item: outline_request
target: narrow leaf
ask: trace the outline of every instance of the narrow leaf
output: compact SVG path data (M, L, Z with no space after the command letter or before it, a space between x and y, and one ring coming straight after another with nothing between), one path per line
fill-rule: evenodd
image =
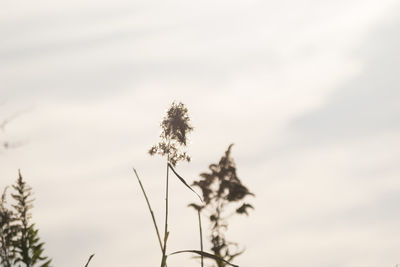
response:
M186 182L175 170L169 162L168 165L169 167L180 180L183 184L198 196L201 202L203 202L202 198L200 196L193 188L189 186Z
M90 256L87 263L86 263L85 267L87 267L89 264L92 258L93 258L95 254L94 254L90 255Z
M160 235L158 227L156 221L154 213L152 209L148 198L144 188L140 179L135 168L133 168L133 170L135 174L140 186L144 196L149 210L151 215L156 232L159 243L161 250L162 252L163 250L163 246L162 244Z
M235 265L215 255L209 253L196 250L183 250L181 251L177 251L170 254L169 256L176 254L183 253L195 253L200 255L204 257L211 258L215 260L221 261L225 263L234 267L240 267L237 265Z

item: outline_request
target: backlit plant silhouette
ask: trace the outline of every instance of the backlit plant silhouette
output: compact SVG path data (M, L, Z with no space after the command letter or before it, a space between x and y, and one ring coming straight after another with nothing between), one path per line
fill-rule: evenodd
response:
M16 256L16 250L14 246L15 244L15 238L19 227L15 224L16 220L15 216L12 210L7 207L7 202L6 195L8 187L6 187L3 192L0 202L0 262L0 266L11 267L14 260Z
M31 187L26 184L20 172L19 173L16 183L11 187L14 189L15 193L11 195L15 202L10 210L6 205L6 189L4 192L1 199L0 208L0 222L1 262L5 267L16 266L16 265L30 267L38 266L43 267L49 267L52 260L43 255L44 249L44 243L40 241L35 224L31 223L31 215L30 211L33 206L32 191Z
M228 241L224 235L228 227L228 219L233 215L248 215L248 209L253 209L252 205L243 201L248 196L255 196L242 183L237 175L236 166L231 155L231 149L234 144L230 144L224 155L217 164L211 164L209 167L210 172L200 173L200 179L194 182L193 185L201 189L204 203L203 205L191 204L189 206L194 208L199 213L199 221L200 231L202 230L201 226L200 213L206 214L211 224L211 232L209 238L212 246L211 249L216 257L214 260L218 267L224 267L227 265L226 261L231 261L236 257L245 251L239 249L236 243Z
M145 198L148 209L150 212L162 254L161 267L167 267L167 257L173 255L183 253L192 253L205 257L236 267L236 265L232 264L224 259L219 257L214 254L203 251L203 246L200 251L198 250L184 250L176 251L167 255L167 243L169 235L168 228L168 208L169 192L168 188L169 182L169 170L171 170L180 181L189 189L193 192L201 199L200 195L198 195L177 172L175 168L179 161L190 161L190 157L184 149L186 148L188 140L187 135L194 129L190 124L190 120L187 109L182 103L178 103L173 102L166 115L163 119L161 123L162 132L160 136L162 140L149 149L149 154L152 155L158 154L167 157L166 172L165 222L164 227L164 235L162 240L155 216L148 197L143 185L136 170L134 168L133 170Z
M155 145L150 148L149 153L150 155L159 154L163 156L167 155L167 162L175 167L178 161L190 161L190 157L183 149L187 146L188 134L194 129L190 124L190 119L188 115L188 111L183 103L177 103L173 102L166 115L161 123L162 132L160 136L161 137L161 141Z
M193 130L193 128L190 124L190 120L187 109L183 103L177 103L173 102L166 115L161 123L162 132L160 136L161 137L161 141L149 149L149 155L159 154L163 156L167 156L166 184L165 213L164 239L163 239L161 267L166 266L166 251L169 232L168 231L168 196L169 174L169 169L176 166L179 161L190 161L189 155L183 150L187 145L187 134ZM173 170L175 174L177 173Z

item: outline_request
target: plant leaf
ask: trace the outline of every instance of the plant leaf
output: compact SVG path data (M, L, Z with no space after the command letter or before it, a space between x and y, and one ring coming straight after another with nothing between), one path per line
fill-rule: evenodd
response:
M170 256L175 254L184 253L195 253L200 255L204 257L213 258L211 259L222 261L229 265L233 266L234 267L240 267L237 265L235 265L219 257L209 253L196 250L184 250L180 251L177 251L170 254L168 255Z
M86 267L90 264L89 263L94 256L96 254L94 254L90 255L90 256L87 263L86 263L85 267Z
M162 244L160 235L158 227L156 221L154 213L152 209L148 198L144 188L141 181L135 168L133 168L133 170L135 174L140 186L144 196L149 210L151 215L156 232L159 243L161 250L162 252L163 250L163 246Z
M168 165L169 167L180 180L183 184L198 196L201 202L203 202L202 198L201 197L193 188L189 186L186 182L175 170L169 162Z

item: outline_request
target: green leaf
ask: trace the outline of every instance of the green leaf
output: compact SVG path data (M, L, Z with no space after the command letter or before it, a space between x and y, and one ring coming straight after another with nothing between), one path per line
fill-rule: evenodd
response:
M211 258L215 260L221 261L226 263L226 264L230 265L234 267L240 267L237 265L235 265L219 257L209 253L196 250L183 250L181 251L177 251L170 254L168 255L170 256L175 254L186 253L195 253L200 255L204 257Z
M202 198L200 196L193 188L189 186L186 182L175 170L169 162L168 165L169 167L173 172L180 180L183 184L198 196L201 202L203 202Z

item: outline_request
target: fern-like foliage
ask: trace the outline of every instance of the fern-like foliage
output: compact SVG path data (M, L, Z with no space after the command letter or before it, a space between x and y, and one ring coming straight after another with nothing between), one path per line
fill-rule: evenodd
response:
M16 225L16 221L14 212L7 206L6 194L8 187L6 187L3 192L0 202L0 266L9 267L13 266L13 261L14 263L16 255L14 246L15 244L15 240L18 230L18 226Z
M24 181L20 171L19 172L18 179L14 185L12 185L15 193L10 196L17 202L13 205L17 230L16 235L14 239L13 246L15 250L15 263L23 264L27 267L49 267L52 260L43 255L44 249L44 243L39 240L38 229L35 228L35 224L31 223L31 210L33 206L32 192L32 188Z

